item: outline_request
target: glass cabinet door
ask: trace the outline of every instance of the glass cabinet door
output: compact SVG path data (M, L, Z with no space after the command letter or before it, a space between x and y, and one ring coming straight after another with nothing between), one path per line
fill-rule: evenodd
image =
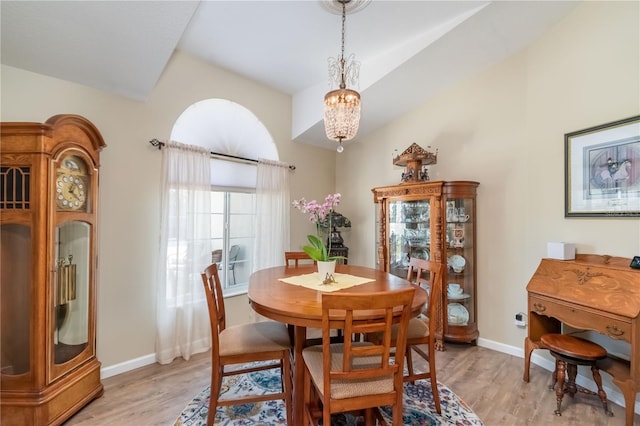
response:
M1 328L0 339L0 346L2 350L0 360L0 374L10 376L18 376L29 372L32 361L31 356L30 338L31 334L32 278L32 271L30 267L32 260L32 242L31 227L23 225L10 223L0 225L1 248L0 253L2 266L1 270L0 287L1 298L0 321Z
M412 201L402 200L395 201L390 199L388 208L389 216L389 266L388 271L392 274L405 278L407 274L410 259L414 257L429 260L431 236L430 227L430 204L428 199Z
M445 244L447 256L447 278L442 292L446 292L447 302L447 318L446 337L450 340L460 339L464 341L475 340L475 336L468 336L468 334L477 335L476 321L475 278L475 252L474 211L473 199L467 198L446 199L444 215L446 221Z

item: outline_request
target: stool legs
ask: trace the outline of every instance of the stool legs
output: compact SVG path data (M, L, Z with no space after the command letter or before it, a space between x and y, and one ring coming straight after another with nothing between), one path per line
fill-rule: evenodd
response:
M569 394L573 398L577 391L577 387L575 382L577 374L577 365L565 362L568 375L568 380L566 386L565 392Z
M555 374L556 384L556 393L557 407L554 412L557 416L561 416L561 403L563 398L565 386L564 388L565 376L566 362L558 359L556 362L556 370Z
M577 365L569 363L560 359L556 359L555 370L552 374L552 383L549 387L550 390L555 389L557 405L554 415L561 416L561 405L564 394L568 393L572 398L578 390L575 380L577 375ZM601 376L597 366L591 365L591 371L598 390L597 395L601 399L603 406L606 415L612 417L613 413L609 410L606 393L603 389ZM581 392L593 394L597 394L584 388Z
M557 382L557 378L558 364L559 360L557 358L555 361L555 368L551 375L552 381L551 385L549 386L549 390L554 390Z
M612 418L613 414L608 408L607 398L606 394L602 387L602 382L600 373L598 368L595 365L591 367L592 374L598 390L597 394L600 398L603 404L603 407L606 414Z
M597 365L597 361L607 358L607 350L596 343L568 334L549 333L541 335L540 340L543 347L547 348L555 359L555 370L552 376L553 383L551 389L555 386L557 405L554 412L557 416L561 416L561 405L564 394L568 393L572 398L578 392L599 396L603 404L606 414L612 416L612 414L608 409L606 394L602 388L601 379ZM576 384L578 366L590 366L598 389L597 393L589 390Z

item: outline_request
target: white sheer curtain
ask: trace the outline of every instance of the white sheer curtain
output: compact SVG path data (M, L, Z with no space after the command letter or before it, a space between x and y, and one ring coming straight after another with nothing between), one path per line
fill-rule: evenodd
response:
M281 162L268 160L259 160L257 168L256 195L256 212L257 221L256 226L257 234L254 249L253 271L265 268L284 264L284 252L289 250L290 230L290 219L289 170L287 164Z
M210 154L208 150L175 142L168 142L162 150L162 183L161 208L160 250L157 274L157 310L156 361L165 364L180 356L188 360L192 354L206 351L211 346L210 327L207 305L200 274L211 261L211 248Z

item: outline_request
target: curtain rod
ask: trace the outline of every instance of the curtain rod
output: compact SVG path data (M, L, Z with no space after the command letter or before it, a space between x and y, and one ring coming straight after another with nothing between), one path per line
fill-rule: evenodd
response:
M214 158L229 161L242 163L249 164L257 164L258 160L237 156L232 155L213 152L210 152L211 157ZM160 150L166 143L155 138L151 140L150 139L149 143ZM289 165L288 167L290 171L296 170L296 165Z

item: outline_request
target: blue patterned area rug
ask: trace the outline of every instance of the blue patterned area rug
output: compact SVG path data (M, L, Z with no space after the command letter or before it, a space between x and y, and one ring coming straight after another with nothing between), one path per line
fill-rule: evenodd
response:
M441 415L437 414L434 407L430 383L421 379L415 385L405 382L403 412L404 424L413 426L424 425L454 425L467 426L483 424L469 406L443 384L438 383L441 401ZM215 425L252 426L286 425L284 401L279 400L222 407L217 408ZM274 369L235 376L226 377L222 387L222 397L243 394L248 392L264 394L278 391L281 385L279 370ZM204 426L208 415L209 395L209 386L190 402L177 419L174 426ZM332 418L332 426L358 426L362 424L361 419L348 415L339 415ZM381 410L383 417L391 424L391 407L382 407Z

